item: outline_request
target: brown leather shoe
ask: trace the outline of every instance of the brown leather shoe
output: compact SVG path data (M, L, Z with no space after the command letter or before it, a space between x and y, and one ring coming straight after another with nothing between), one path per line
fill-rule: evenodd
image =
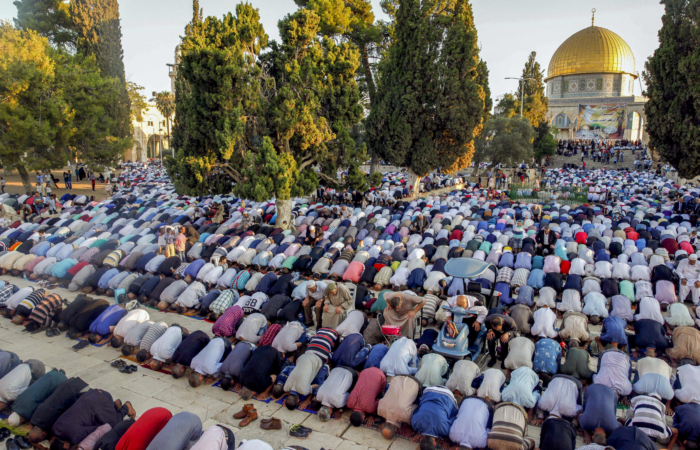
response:
M238 412L233 415L233 418L238 419L243 419L247 416L249 411L255 409L253 404L245 404L242 410Z
M135 410L132 405L129 401L128 401L123 404L127 407L127 416L131 418L132 420L135 419L136 414Z
M248 414L239 424L240 427L244 427L248 425L252 422L258 419L257 409L252 409L250 410L249 410Z
M274 418L270 419L272 420L263 420L260 426L262 429L269 430L279 430L282 428L280 419Z

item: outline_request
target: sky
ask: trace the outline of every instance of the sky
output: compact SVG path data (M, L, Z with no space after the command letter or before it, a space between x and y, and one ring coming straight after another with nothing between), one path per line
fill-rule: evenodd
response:
M646 60L658 46L658 32L664 10L657 0L572 1L550 0L472 0L472 4L482 57L487 63L490 73L489 80L493 99L516 90L518 82L505 77L519 77L530 52L537 51L537 59L545 71L554 52L569 36L591 24L591 8L597 8L595 25L613 30L630 45L636 60L636 70L641 74ZM192 14L192 0L120 0L125 69L127 79L145 87L144 93L149 99L153 91L162 91L170 89L167 63L173 63L175 49ZM293 0L248 0L259 10L264 28L271 38L278 39L277 22L297 8ZM205 15L219 16L234 10L238 0L199 0ZM0 0L0 20L10 20L17 15L11 0ZM379 6L379 0L371 0L378 19L386 19ZM635 95L641 95L640 82L635 84Z

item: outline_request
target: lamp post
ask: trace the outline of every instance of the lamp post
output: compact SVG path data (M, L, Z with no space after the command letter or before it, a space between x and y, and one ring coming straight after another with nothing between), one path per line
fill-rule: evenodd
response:
M523 115L524 95L524 89L523 82L526 80L535 80L535 78L514 77L507 77L504 79L508 79L519 80L521 88L521 109L520 116L522 119Z

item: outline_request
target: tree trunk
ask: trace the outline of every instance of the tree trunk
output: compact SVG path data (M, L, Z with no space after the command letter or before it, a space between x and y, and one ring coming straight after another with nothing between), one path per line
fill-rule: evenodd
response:
M30 180L29 175L26 169L22 164L18 164L16 167L21 178L22 183L25 189L26 195L31 195L33 189Z
M292 199L288 199L284 200L277 199L276 202L277 211L276 226L281 228L284 230L288 229L291 222L291 214L293 202Z
M367 85L368 94L370 99L370 106L372 106L374 102L376 93L376 89L369 60L369 57L366 45L359 46L362 65L365 77L365 81Z
M370 163L370 167L369 174L370 174L381 171L380 166L380 159L378 155L374 151L370 150L370 154L371 158Z
M410 194L413 199L420 197L420 182L421 176L417 174L409 167L408 170L408 185L410 190Z

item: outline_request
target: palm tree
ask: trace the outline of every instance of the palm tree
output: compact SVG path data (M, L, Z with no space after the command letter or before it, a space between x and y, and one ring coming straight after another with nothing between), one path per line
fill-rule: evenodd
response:
M163 92L157 93L155 99L156 107L161 114L166 118L167 124L167 135L169 147L173 153L174 157L174 152L171 145L170 126L170 121L175 111L175 99L173 94L164 90Z

